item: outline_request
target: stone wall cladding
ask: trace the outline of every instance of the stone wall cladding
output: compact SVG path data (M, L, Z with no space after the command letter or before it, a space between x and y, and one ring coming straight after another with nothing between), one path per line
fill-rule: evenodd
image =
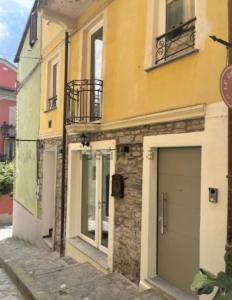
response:
M117 150L116 172L122 175L126 178L125 183L125 195L123 199L119 200L115 200L115 211L114 254L114 270L120 272L135 283L139 283L140 269L141 230L142 196L142 177L143 155L143 137L148 136L170 134L177 134L204 130L204 119L190 120L151 125L100 132L89 133L90 141L112 140L116 140ZM58 250L60 244L61 188L61 163L62 155L58 155L57 175L56 216L56 222L55 249ZM70 143L80 142L80 135L71 135L67 137L67 145ZM44 143L57 143L60 149L62 141L55 139L44 140ZM123 147L125 145L129 146L129 153L124 153ZM67 185L67 171L66 173L66 187ZM68 160L66 158L66 170ZM42 176L41 168L40 173Z

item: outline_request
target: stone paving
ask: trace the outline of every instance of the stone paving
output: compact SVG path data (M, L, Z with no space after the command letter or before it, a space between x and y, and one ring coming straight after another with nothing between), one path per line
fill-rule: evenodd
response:
M0 242L0 267L3 267L15 282L17 282L17 286L25 297L22 299L39 300L130 300L165 300L169 299L150 291L139 293L138 287L121 275L116 273L108 274L107 275L97 270L88 263L79 263L70 258L61 259L58 254L51 252L46 248L38 248L22 241L11 238ZM0 299L21 299L12 294L5 298Z
M15 286L9 278L8 276L3 269L0 268L0 299L3 300L23 300L23 298L18 291Z
M5 239L8 238L12 237L12 226L0 226L0 241Z

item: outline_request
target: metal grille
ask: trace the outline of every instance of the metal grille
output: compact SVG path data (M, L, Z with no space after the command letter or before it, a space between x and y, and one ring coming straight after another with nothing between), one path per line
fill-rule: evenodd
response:
M156 38L156 49L155 62L156 64L167 61L172 58L174 58L186 53L194 48L195 44L195 29L196 17L184 23L170 31Z
M95 79L91 79L89 80L75 80L68 83L66 88L67 96L66 124L84 123L95 122L101 120L101 109L103 86L103 81Z
M48 110L51 110L57 107L57 96L55 96L53 97L48 99Z

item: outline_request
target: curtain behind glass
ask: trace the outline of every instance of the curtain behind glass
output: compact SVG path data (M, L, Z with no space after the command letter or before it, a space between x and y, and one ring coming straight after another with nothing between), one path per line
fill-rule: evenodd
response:
M166 32L167 32L177 27L183 23L191 19L195 16L195 0L167 0L166 3Z
M184 20L184 11L183 0L167 0L166 11L166 31L169 31L175 28L181 24Z

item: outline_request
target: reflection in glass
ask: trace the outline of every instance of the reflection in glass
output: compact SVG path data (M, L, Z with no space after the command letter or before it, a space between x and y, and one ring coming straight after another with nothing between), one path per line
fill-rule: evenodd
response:
M95 240L96 230L96 193L96 157L90 155L84 154L82 157L82 209L81 207L82 212L82 216L81 229L82 233L93 240Z
M110 176L110 154L106 154L102 156L102 202L101 227L101 243L104 247L108 247L108 243L109 215L109 196Z

